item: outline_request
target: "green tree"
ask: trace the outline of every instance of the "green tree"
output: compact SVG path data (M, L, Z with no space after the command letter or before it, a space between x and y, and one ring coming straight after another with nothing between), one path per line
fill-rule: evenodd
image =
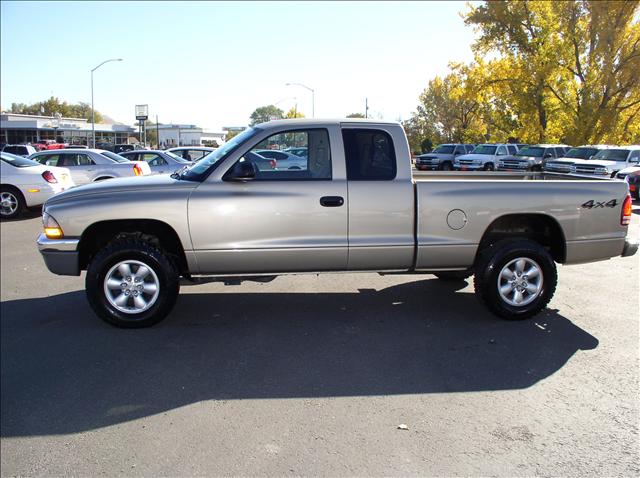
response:
M39 115L52 116L56 113L60 114L64 117L82 118L91 121L91 108L90 104L81 102L76 104L69 104L66 102L62 102L56 97L51 96L49 99L28 105L24 103L12 103L10 113L22 114ZM95 110L95 119L96 123L100 123L104 120L102 114Z
M274 105L268 105L259 107L250 115L250 126L270 121L272 119L284 119L284 111Z
M508 116L512 124L502 124L503 128L515 128L518 136L529 141L563 141L573 144L637 141L640 134L640 74L640 25L637 19L640 0L631 0L626 2L577 0L558 2L521 0L509 2L486 2L470 10L465 17L466 23L474 27L479 35L473 48L477 55L497 57L487 65L488 73L486 90L491 92L496 110L498 103L512 106Z
M365 118L365 115L361 113L352 113L348 115L347 114L346 118Z

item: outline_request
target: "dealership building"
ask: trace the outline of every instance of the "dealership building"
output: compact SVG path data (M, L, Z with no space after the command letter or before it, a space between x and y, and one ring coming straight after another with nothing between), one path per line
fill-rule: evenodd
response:
M49 139L71 144L80 144L87 145L91 142L92 134L92 124L85 119L79 118L69 118L54 116L43 116L7 113L1 113L0 118L0 142L11 144L35 143L40 140ZM122 124L107 124L95 123L95 130L96 142L107 142L117 144L129 143L137 140L137 132L134 127Z
M6 113L0 113L0 142L8 144L19 144L34 143L41 140L55 140L62 143L87 145L91 144L92 132L92 124L86 119ZM218 146L225 142L226 131L220 132L208 131L195 125L183 124L167 124L155 125L147 124L146 129L147 133L154 132L158 133L160 148L166 148L180 146ZM137 127L123 124L107 124L95 123L95 130L96 143L129 144L139 142L139 133Z
M160 148L167 148L181 146L211 146L216 147L221 145L225 140L226 132L218 132L208 131L195 125L183 124L161 124L156 126L152 125L147 125L147 132L157 129Z

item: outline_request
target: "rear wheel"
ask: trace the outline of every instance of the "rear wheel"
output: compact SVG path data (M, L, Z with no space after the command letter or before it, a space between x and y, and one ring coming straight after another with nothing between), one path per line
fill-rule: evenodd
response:
M163 320L173 308L179 291L179 273L175 264L164 252L148 242L138 239L120 239L108 245L93 258L87 270L86 281L86 296L93 310L100 318L113 325L126 328L138 328L151 326Z
M20 216L24 210L26 205L24 198L19 190L10 186L3 186L0 192L0 216L4 219L12 219Z
M495 167L494 168L494 164L490 162L485 164L483 169L486 171L494 171Z
M533 316L545 308L555 292L557 281L557 273L555 263L549 252L537 243L526 238L500 241L481 253L476 266L474 286L476 295L492 312L501 317L510 320L525 319Z

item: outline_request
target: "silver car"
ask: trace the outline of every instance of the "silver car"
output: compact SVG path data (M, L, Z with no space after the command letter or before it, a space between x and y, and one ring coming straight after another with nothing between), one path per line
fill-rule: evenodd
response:
M168 151L154 150L135 150L121 153L121 156L133 161L141 161L147 163L151 170L152 174L158 174L171 173L187 165L191 164L191 162L179 156Z
M44 165L68 168L76 185L81 185L102 180L121 177L138 176L152 174L149 166L143 162L132 162L122 156L106 150L72 148L44 151L33 154L28 158Z
M296 155L286 151L274 150L256 150L254 151L264 158L276 160L276 169L283 170L307 170L307 159L297 156Z

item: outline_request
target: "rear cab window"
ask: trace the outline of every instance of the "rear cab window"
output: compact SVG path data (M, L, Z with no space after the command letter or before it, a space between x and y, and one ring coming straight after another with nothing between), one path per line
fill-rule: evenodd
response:
M342 129L347 171L347 179L355 181L361 180L388 181L395 179L397 174L397 169L394 144L392 138L386 131L378 129L350 129Z

